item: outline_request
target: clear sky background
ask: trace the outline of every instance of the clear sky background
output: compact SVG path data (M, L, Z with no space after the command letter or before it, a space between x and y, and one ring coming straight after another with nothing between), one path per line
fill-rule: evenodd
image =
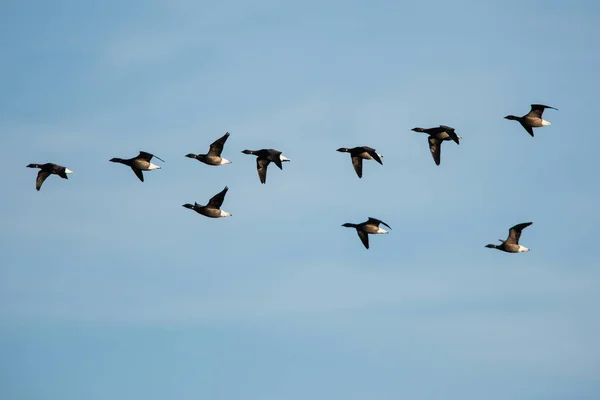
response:
M10 400L180 399L379 399L542 400L600 398L600 330L599 181L595 162L600 85L600 3L593 1L252 1L108 1L100 2L68 1L3 2L0 6L0 145L2 156L0 210L0 398ZM443 124L456 127L462 144L443 143L441 167L433 163L425 136L409 129ZM253 157L240 153L243 149L276 148L292 160L282 170L269 166L267 185L260 185ZM111 157L130 158L143 149L166 160L141 183L128 167L108 162ZM534 102L557 107L543 115L553 126L537 129L533 139L517 122L502 119L509 114L524 115ZM520 239L532 252L510 255L483 247L507 236L510 225L533 220ZM210 220L180 206L193 201L203 204L226 185L230 188L222 207L234 216ZM371 250L364 249L355 231L340 226L346 222L361 222L371 215L392 226L389 235L370 236ZM336 148L369 145L384 155L384 165L365 161L363 179L356 178L349 155L335 152ZM222 155L234 163L214 168L183 156L202 152L227 130L231 133ZM76 172L67 181L52 175L36 193L36 172L26 164L56 162Z

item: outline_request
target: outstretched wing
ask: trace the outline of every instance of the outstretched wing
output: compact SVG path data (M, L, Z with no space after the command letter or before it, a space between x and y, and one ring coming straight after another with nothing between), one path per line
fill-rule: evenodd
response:
M40 170L37 175L36 182L36 190L40 190L43 183L46 179L51 173L48 171L46 171Z
M208 154L211 155L216 156L220 156L221 154L225 143L230 134L227 131L222 137L216 140L212 143L211 142L210 148Z
M539 117L541 118L543 113L546 108L557 110L556 108L544 105L538 104L531 104L531 109L527 116L534 117Z
M533 128L529 125L520 121L521 124L524 129L533 137L534 137L534 133Z
M375 149L368 147L365 146L365 148L370 156L377 162L382 165L383 165L382 161Z
M143 181L144 183L144 179L143 174L141 170L133 167L131 167L131 168L136 175L142 183Z
M448 126L442 125L440 125L440 129L441 127L448 135L452 140L458 144L460 144L459 141L458 135L456 133L454 128Z
M226 194L228 190L228 189L227 185L222 191L212 197L209 201L207 205L209 207L219 209L221 206L224 200Z
M358 235L366 249L369 249L369 243L368 234L365 232L359 229L360 230L357 230Z
M355 171L359 178L362 178L362 167L363 165L362 158L356 156L352 156L354 157L351 157L353 166Z
M372 224L378 226L380 225L378 224L382 224L384 225L390 229L392 229L389 225L382 221L378 219L371 217L370 216L367 222L368 224Z
M155 157L159 160L164 162L164 160L163 160L157 156L154 155L150 153L142 151L140 151L138 156L135 158L141 159L146 161L150 161L153 157Z
M282 170L282 165L281 156L282 152L280 151L272 151L270 155L270 158L272 162L274 162L277 167Z
M438 166L440 165L441 151L441 141L436 138L432 136L431 135L428 139L430 151L435 162Z
M523 229L524 229L532 224L532 222L529 222L525 223L521 223L514 226L509 229L509 235L506 241L507 244L518 244Z
M267 168L270 163L270 161L266 159L259 157L257 157L256 161L257 165L257 169L260 180L262 184L266 183L267 172Z

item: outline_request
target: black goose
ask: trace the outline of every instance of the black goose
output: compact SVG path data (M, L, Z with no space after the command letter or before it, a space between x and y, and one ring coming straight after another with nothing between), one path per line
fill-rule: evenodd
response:
M359 178L362 178L362 171L363 159L368 160L374 160L380 164L383 164L381 159L383 156L377 153L375 149L367 146L360 146L352 148L347 148L343 147L336 150L339 152L343 152L350 153L351 158L354 169Z
M36 182L36 190L39 191L46 178L52 174L55 174L61 177L61 178L68 179L67 174L73 174L74 172L63 166L57 164L51 163L47 163L43 164L30 164L26 166L29 168L41 168L37 175Z
M524 229L532 224L532 222L527 222L525 223L521 223L514 226L509 229L509 234L507 240L498 239L502 243L499 245L489 244L484 247L497 249L505 252L512 253L529 252L530 249L519 244L519 240L523 229Z
M161 167L150 162L150 160L154 157L164 162L161 158L152 154L142 151L140 151L138 156L130 159L113 158L108 161L113 162L120 163L130 167L139 179L140 181L144 182L144 179L142 171L147 171L151 170L160 169Z
M392 228L384 222L380 220L375 218L369 217L367 221L359 224L350 223L346 223L342 225L344 227L355 228L358 234L358 235L366 249L369 249L369 243L368 234L387 234L387 231L379 227L379 224L383 224L390 229Z
M228 217L233 215L221 209L220 208L223 202L228 189L227 185L222 191L215 195L211 198L206 206L201 206L195 202L193 205L188 203L183 205L183 207L193 210L202 215L212 218Z
M549 126L552 124L542 118L543 111L547 108L558 110L556 108L544 105L538 104L532 104L530 112L522 117L511 115L504 117L505 119L518 121L527 132L534 138L534 134L533 127L538 127Z
M440 127L426 128L426 129L417 127L412 129L412 131L426 133L430 136L428 139L430 151L436 165L440 166L441 156L441 145L443 141L447 141L452 140L458 144L460 144L460 140L462 137L457 135L454 128L443 125L438 126Z
M289 162L289 159L282 155L282 152L274 149L261 149L259 150L243 150L242 153L257 156L256 162L257 164L257 169L259 178L262 184L266 184L267 167L272 161L278 168L282 170L282 162Z
M210 146L209 150L207 154L198 154L198 155L191 153L186 155L186 157L195 159L208 165L217 166L231 163L231 161L221 157L222 150L225 143L230 134L227 131L223 136L213 142Z

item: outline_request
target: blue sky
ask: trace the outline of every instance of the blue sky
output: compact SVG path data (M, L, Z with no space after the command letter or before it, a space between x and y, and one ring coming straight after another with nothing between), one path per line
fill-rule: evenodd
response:
M385 399L597 399L600 395L600 331L599 188L594 159L598 140L593 125L599 104L598 3L590 1L318 2L201 2L200 1L10 2L0 5L0 124L4 191L0 203L0 398L13 399ZM443 143L441 167L433 164L425 136L409 129L443 124L456 127L462 144ZM281 171L270 166L266 185L259 184L254 158L240 153L242 149L277 148L292 160ZM130 158L143 149L166 160L141 183L127 167L107 162L112 157ZM535 139L504 115L524 115L532 102L558 107L543 114L553 126L537 129ZM373 215L392 226L389 235L371 236L371 250L364 250L355 231L340 227L345 222L361 222ZM506 236L511 225L533 220L520 241L533 251L514 255L483 248ZM215 221L180 207L194 201L203 204L226 185L230 188L222 207L234 216ZM231 133L222 155L234 163L215 169L183 156L202 152L227 130ZM368 144L384 155L384 165L365 161L362 180L356 177L348 155L334 149ZM24 165L54 161L76 171L67 181L52 175L36 193L35 172Z

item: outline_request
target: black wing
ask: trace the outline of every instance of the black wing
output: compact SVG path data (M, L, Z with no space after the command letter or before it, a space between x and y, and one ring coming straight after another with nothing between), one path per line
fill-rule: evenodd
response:
M270 158L272 162L274 162L277 167L282 170L282 165L281 156L282 152L280 151L272 151L270 155Z
M369 249L369 243L368 234L365 232L359 229L360 230L357 230L358 235L366 249Z
M548 108L552 109L557 110L556 108L544 105L538 104L533 104L532 103L530 112L526 115L528 116L541 117L545 109Z
M36 182L36 190L40 190L43 183L46 179L51 173L48 171L40 170L37 175Z
M382 221L378 219L371 217L370 216L367 222L368 224L372 224L378 226L380 225L378 224L382 224L384 225L390 229L392 229L389 225Z
M266 183L267 172L267 168L271 161L260 157L257 157L256 161L257 165L257 169L260 180L262 184Z
M524 129L533 137L534 137L534 132L532 127L526 123L520 122Z
M458 135L456 134L455 129L447 126L441 125L440 124L440 128L444 129L444 133L445 131L451 139L458 144L460 144L459 141Z
M532 224L532 222L528 222L526 223L521 223L514 226L509 229L509 235L507 240L506 241L507 244L518 244L523 229L524 229Z
M155 157L159 160L164 162L164 160L163 160L157 156L154 155L150 153L142 151L140 151L138 156L135 158L141 159L146 161L150 161L153 157Z
M363 166L362 158L356 156L352 156L354 157L351 157L353 166L359 178L362 178L362 164Z
M142 183L143 181L144 183L144 179L143 175L142 170L132 167L131 168L136 175Z
M206 206L218 209L220 208L224 200L226 194L228 190L228 189L227 185L223 190L211 198Z
M429 144L430 151L435 162L438 166L440 165L441 151L441 141L440 141L436 138L432 136L430 136L428 140Z
M222 137L214 141L210 146L209 152L208 153L209 155L220 156L221 154L225 143L230 134L227 131Z
M380 158L375 149L368 147L365 146L365 148L370 156L376 161L382 165L383 165L381 158Z

